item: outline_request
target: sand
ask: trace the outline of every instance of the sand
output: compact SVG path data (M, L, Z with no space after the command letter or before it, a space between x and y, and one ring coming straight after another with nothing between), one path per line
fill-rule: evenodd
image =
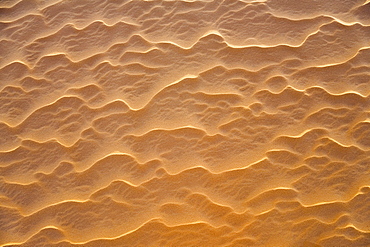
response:
M0 246L186 246L209 247L214 246L331 247L370 246L370 2L366 0L239 0L159 1L121 0L2 0L0 7Z

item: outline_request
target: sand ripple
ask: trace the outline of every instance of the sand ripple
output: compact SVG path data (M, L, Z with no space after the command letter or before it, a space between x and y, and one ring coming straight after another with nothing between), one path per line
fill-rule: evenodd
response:
M276 0L202 1L117 1L5 0L0 2L0 167L0 246L328 246L370 246L370 2L365 0L299 1Z

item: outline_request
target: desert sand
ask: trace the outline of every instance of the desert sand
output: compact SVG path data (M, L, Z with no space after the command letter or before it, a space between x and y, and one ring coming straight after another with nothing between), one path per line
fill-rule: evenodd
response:
M0 8L0 246L47 246L175 246L210 246L333 247L370 246L370 0L218 0L180 1L160 0L1 0Z

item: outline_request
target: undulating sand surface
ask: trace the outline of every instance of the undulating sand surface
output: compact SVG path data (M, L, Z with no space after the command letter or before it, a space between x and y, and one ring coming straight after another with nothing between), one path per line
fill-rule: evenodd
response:
M185 246L210 247L214 246L331 247L370 246L370 0L217 0L187 1L93 0L0 0L0 246L47 246Z

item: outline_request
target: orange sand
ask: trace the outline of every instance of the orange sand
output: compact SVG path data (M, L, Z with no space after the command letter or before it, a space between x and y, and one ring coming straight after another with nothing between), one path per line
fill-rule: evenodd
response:
M192 1L148 0L1 0L0 8L0 246L204 246L247 246L300 247L327 246L331 247L370 246L370 0L206 0Z

